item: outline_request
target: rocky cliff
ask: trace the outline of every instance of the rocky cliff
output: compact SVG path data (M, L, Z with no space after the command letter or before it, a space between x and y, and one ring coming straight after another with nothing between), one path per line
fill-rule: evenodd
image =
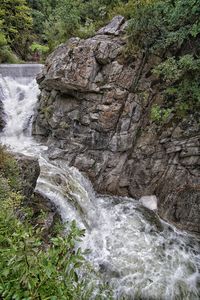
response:
M177 120L172 119L163 125L157 125L150 120L150 111L153 103L158 103L162 101L160 94L160 84L152 74L151 70L155 63L161 60L160 56L147 58L142 54L134 58L125 58L124 49L126 42L124 31L126 24L123 17L118 16L113 19L110 24L98 31L94 37L83 40L76 38L72 38L65 44L60 46L48 57L43 72L38 78L41 91L38 112L34 122L33 133L39 137L47 139L50 149L49 154L51 159L61 158L75 166L90 178L98 192L122 195L129 195L135 198L145 195L156 194L159 200L159 213L162 217L184 229L200 232L200 136L199 123L192 118Z

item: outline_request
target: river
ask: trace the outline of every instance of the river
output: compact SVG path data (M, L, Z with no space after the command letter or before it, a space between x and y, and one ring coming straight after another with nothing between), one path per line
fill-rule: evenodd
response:
M174 227L161 220L155 213L142 206L139 201L125 197L97 195L93 189L91 182L80 173L76 168L68 166L66 162L59 160L52 161L48 159L48 146L37 143L31 135L33 117L37 110L37 106L39 91L35 78L42 67L41 65L0 65L0 100L3 104L4 116L6 125L0 136L0 143L8 146L11 151L20 153L38 158L41 170L37 183L36 190L50 199L56 206L64 222L75 220L80 228L86 228L86 234L80 245L83 249L92 249L87 258L97 271L101 272L105 280L109 282L114 292L115 299L121 299L124 295L127 299L178 300L195 300L200 299L200 250L198 241L186 232L180 232Z

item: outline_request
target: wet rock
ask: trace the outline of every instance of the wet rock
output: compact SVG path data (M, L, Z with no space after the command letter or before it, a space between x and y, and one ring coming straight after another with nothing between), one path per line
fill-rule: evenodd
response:
M31 220L33 225L35 225L39 226L43 229L42 233L43 237L47 242L51 236L52 236L54 231L54 227L57 223L61 223L61 218L54 204L46 197L37 191L36 190L30 200L26 202L26 205L32 209L33 213Z
M40 169L39 164L37 159L20 154L19 156L19 154L15 156L15 157L18 163L19 168L22 193L25 197L25 199L29 199L32 195L36 186L36 183L40 173Z
M99 264L99 272L105 274L105 276L109 278L111 277L120 278L120 271L119 271L115 269L114 268L112 264L104 262L104 263Z
M200 233L200 185L194 186L187 184L174 191L165 196L165 201L161 202L159 208L161 215L162 213L163 218L173 223L181 229L191 231L196 233Z
M3 109L3 105L1 99L0 100L0 133L2 131L5 125L5 117Z
M139 210L147 221L148 221L149 224L157 230L159 231L163 231L163 229L164 229L160 219L157 214L153 211L147 208L147 207L142 206L136 209Z

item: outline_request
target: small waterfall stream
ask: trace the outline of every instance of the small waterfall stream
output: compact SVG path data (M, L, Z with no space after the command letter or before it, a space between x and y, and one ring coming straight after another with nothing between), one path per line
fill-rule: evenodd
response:
M86 235L81 244L82 249L90 248L91 252L88 257L95 269L102 273L105 280L110 283L114 291L115 299L124 299L181 300L195 300L200 299L200 253L199 242L185 232L180 232L170 225L160 220L156 214L142 206L139 202L131 198L96 195L90 182L77 169L70 167L62 161L49 161L47 154L47 147L36 142L31 136L31 123L37 104L37 97L39 90L34 77L39 71L42 65L20 65L16 66L0 65L0 100L3 104L6 125L0 136L0 143L7 145L12 151L21 153L39 158L41 173L37 183L36 190L50 199L57 207L64 221L71 221L75 219L80 228L86 228Z

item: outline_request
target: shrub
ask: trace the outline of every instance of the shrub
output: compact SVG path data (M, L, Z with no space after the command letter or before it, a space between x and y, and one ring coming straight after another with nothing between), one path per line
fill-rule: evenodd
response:
M0 175L2 179L2 180L8 184L11 191L15 191L15 192L19 191L21 186L19 176L19 170L18 165L15 159L7 152L6 151L4 147L0 146Z
M160 124L165 123L168 119L172 111L172 109L168 108L161 108L159 105L155 104L152 106L151 113L151 117L152 121L154 121L158 124Z
M83 235L83 231L79 230L73 221L67 237L58 236L51 239L51 244L44 249L42 243L40 235L40 231L27 224L21 223L14 215L9 206L4 204L5 210L0 213L0 266L1 270L0 279L0 293L4 299L59 299L85 299L89 292L85 280L78 276L78 271L84 263L84 259L82 251L74 248L75 242Z
M182 56L178 59L172 57L166 60L155 68L153 72L160 78L164 80L166 84L166 87L164 92L165 98L169 105L173 106L175 110L176 114L182 116L200 109L200 59L194 58L194 56L189 54Z

